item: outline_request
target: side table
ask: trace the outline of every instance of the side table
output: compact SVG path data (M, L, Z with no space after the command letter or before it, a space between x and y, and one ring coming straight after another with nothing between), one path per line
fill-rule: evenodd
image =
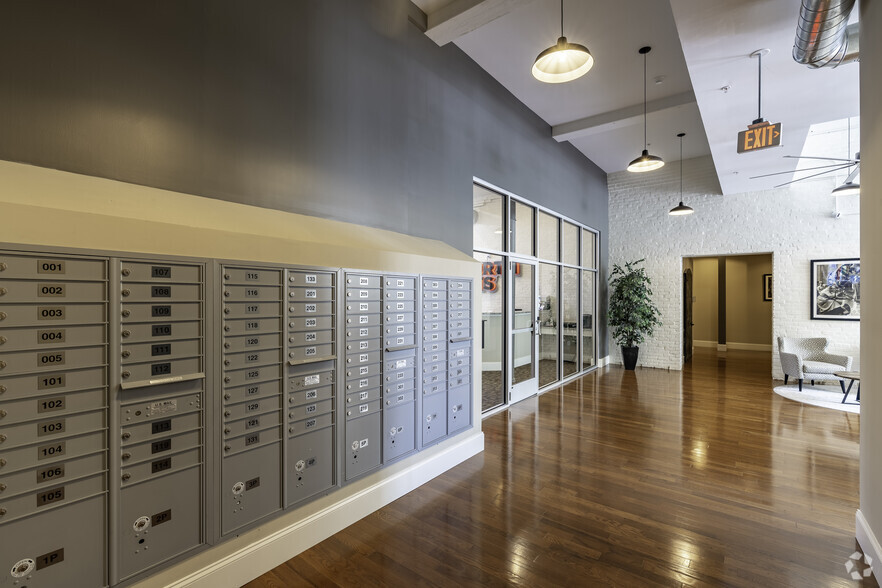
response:
M860 403L860 373L851 371L840 371L833 374L835 376L842 378L839 382L844 395L841 403L845 403L849 393L856 380L858 384L856 398L857 402ZM845 380L849 380L848 386L846 389Z

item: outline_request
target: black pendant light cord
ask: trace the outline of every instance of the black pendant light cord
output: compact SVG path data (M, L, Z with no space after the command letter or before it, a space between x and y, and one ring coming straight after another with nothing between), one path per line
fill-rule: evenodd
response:
M758 61L758 114L757 119L753 122L756 124L762 122L763 120L761 113L762 99L762 71L761 67L762 61L762 52L757 53Z
M564 16L563 13L563 0L561 0L561 7L560 11L561 19L561 35L559 36L563 37Z
M644 60L644 125L644 150L648 150L647 137L647 58L646 56L648 52L643 52Z
M683 135L681 132L680 137L680 199L681 205L683 198L683 173L682 175L683 167Z

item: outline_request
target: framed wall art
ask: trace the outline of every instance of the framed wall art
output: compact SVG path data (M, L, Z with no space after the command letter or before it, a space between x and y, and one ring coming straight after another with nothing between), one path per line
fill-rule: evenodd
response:
M847 320L856 321L860 319L860 259L827 259L827 260L811 260L811 319L820 320Z

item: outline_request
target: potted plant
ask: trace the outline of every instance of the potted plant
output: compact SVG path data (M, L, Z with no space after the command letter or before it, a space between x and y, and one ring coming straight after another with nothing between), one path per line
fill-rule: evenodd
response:
M635 267L645 260L641 259L636 261L627 263L622 267L614 263L609 279L610 295L608 314L608 324L611 329L613 339L621 348L625 370L635 370L639 349L638 345L644 341L645 337L653 334L654 328L661 325L659 317L660 311L651 301L652 291L650 287L651 281L643 267Z

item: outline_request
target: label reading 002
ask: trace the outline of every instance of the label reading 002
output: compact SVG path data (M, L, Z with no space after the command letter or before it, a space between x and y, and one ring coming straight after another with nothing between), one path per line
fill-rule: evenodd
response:
M66 296L64 284L51 284L41 283L37 285L37 297L64 297Z

